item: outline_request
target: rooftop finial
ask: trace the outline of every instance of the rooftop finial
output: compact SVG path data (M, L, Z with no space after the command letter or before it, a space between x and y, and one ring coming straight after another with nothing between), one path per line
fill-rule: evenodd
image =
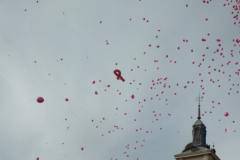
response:
M214 141L213 143L213 150L214 148Z
M201 120L199 119L201 119L200 112L200 101L202 101L202 98L200 98L200 92L199 91L199 96L197 98L196 96L196 101L198 101L198 115L197 119Z

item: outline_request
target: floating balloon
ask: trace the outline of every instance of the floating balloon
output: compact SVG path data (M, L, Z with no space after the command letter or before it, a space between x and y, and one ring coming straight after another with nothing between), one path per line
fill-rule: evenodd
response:
M228 112L225 112L224 115L225 116L227 117L229 114Z
M134 95L131 95L131 98L134 99Z
M123 79L122 75L121 77L121 71L117 69L113 71L116 76L117 76L117 80L122 80L124 83L125 79Z
M38 97L37 100L38 103L40 103L44 102L44 99L42 97Z

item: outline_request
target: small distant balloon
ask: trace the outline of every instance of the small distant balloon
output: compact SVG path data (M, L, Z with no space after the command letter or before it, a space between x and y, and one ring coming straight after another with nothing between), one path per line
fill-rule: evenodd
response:
M64 100L68 101L70 99L67 98Z
M44 99L42 97L38 97L37 100L38 103L40 103L44 102Z
M36 160L39 160L39 157L37 157Z
M228 112L225 112L224 115L225 116L227 117L229 114Z
M131 95L131 98L134 99L134 95Z

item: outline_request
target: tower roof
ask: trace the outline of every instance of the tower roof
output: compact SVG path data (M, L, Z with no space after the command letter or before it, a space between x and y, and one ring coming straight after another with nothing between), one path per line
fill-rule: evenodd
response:
M200 125L205 126L203 122L199 119L197 119L197 120L193 125L192 127Z

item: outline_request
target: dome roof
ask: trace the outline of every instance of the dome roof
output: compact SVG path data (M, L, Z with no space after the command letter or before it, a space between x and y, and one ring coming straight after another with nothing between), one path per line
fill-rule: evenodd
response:
M184 152L188 150L193 146L193 142L188 143L185 147L185 149L181 152Z

